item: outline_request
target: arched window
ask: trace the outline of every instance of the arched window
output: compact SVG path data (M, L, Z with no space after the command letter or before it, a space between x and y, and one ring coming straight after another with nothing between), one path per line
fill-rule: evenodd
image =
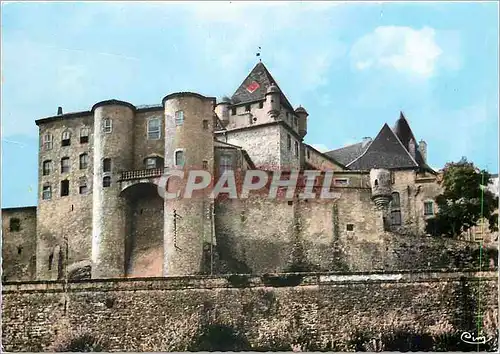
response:
M84 127L80 129L80 142L81 144L88 143L89 141L89 136L90 132L88 127Z
M86 169L88 166L88 154L86 153L82 153L79 157L79 168L82 169Z
M61 145L64 146L70 146L71 142L71 132L68 130L67 130L62 133L62 138Z
M44 150L51 150L53 146L53 136L49 133L48 133L43 136L43 146Z
M184 166L185 160L184 156L184 152L183 150L179 150L175 152L175 165L180 167Z
M106 176L104 177L103 178L103 187L106 188L111 186L111 178L110 176Z
M111 133L112 131L112 120L109 118L104 118L102 122L102 129L103 133Z
M153 140L155 140L160 139L161 135L161 122L159 118L154 118L149 120L147 125L148 139Z

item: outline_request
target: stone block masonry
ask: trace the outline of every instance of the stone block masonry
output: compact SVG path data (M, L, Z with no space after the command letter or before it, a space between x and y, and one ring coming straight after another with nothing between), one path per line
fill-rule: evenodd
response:
M403 329L433 336L448 333L475 330L476 304L480 303L485 332L489 335L496 332L498 310L497 297L497 274L493 272L435 272L431 273L309 273L289 275L206 277L198 276L170 278L91 280L68 283L66 288L63 282L6 283L3 288L2 339L4 351L46 351L59 336L82 327L92 335L102 338L104 351L183 351L193 347L193 343L199 342L199 336L212 326L232 330L247 346L247 350L290 350L293 344L306 345L317 350L346 349L359 333L367 333L374 336Z

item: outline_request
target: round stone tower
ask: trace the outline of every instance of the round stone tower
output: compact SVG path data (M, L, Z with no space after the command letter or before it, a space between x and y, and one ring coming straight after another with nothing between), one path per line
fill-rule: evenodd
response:
M391 199L392 188L391 183L391 175L389 170L383 169L370 169L370 181L372 193L372 199L376 205L380 209L387 209Z
M269 86L269 87L266 93L266 104L269 110L268 109L268 114L272 119L276 119L279 115L281 106L280 101L280 91L278 87L273 83Z
M135 107L131 103L115 100L98 102L91 108L94 115L94 141L93 164L94 168L92 188L93 192L92 233L92 278L104 278L121 277L124 273L125 241L127 230L127 203L120 195L119 172L133 169L134 151L133 152Z
M224 96L218 104L216 105L215 110L216 113L221 120L225 127L229 122L229 107L231 103L229 98Z
M177 198L173 199L165 198L164 205L164 276L178 276L194 274L202 271L203 251L205 244L214 240L211 216L213 204L208 198L208 190L193 193L192 198L185 198L183 191L190 171L199 170L206 170L211 173L214 169L214 146L213 131L215 98L207 97L194 93L184 92L167 95L163 100L165 119L165 163L167 170L167 176L169 170L181 170L185 173L183 181L178 177L169 177L166 188L169 193L181 192Z

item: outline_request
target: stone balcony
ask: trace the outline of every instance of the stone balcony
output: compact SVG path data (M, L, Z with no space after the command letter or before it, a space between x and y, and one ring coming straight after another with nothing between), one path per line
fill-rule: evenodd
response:
M145 169L139 170L125 171L121 173L120 181L127 181L141 179L149 178L153 178L162 176L165 170L165 168L161 167L157 168L155 168Z

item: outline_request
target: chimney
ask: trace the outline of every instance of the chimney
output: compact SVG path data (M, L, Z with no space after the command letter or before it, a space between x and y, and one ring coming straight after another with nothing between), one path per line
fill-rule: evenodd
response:
M422 157L425 163L427 160L427 143L423 140L422 139L419 143L419 150Z
M63 114L62 109L62 107L58 107L57 114L58 115L62 115Z
M408 150L411 155L415 160L416 157L416 145L414 140L412 139L411 139L408 144Z
M369 143L372 141L371 137L363 137L362 142L362 147L364 147Z

